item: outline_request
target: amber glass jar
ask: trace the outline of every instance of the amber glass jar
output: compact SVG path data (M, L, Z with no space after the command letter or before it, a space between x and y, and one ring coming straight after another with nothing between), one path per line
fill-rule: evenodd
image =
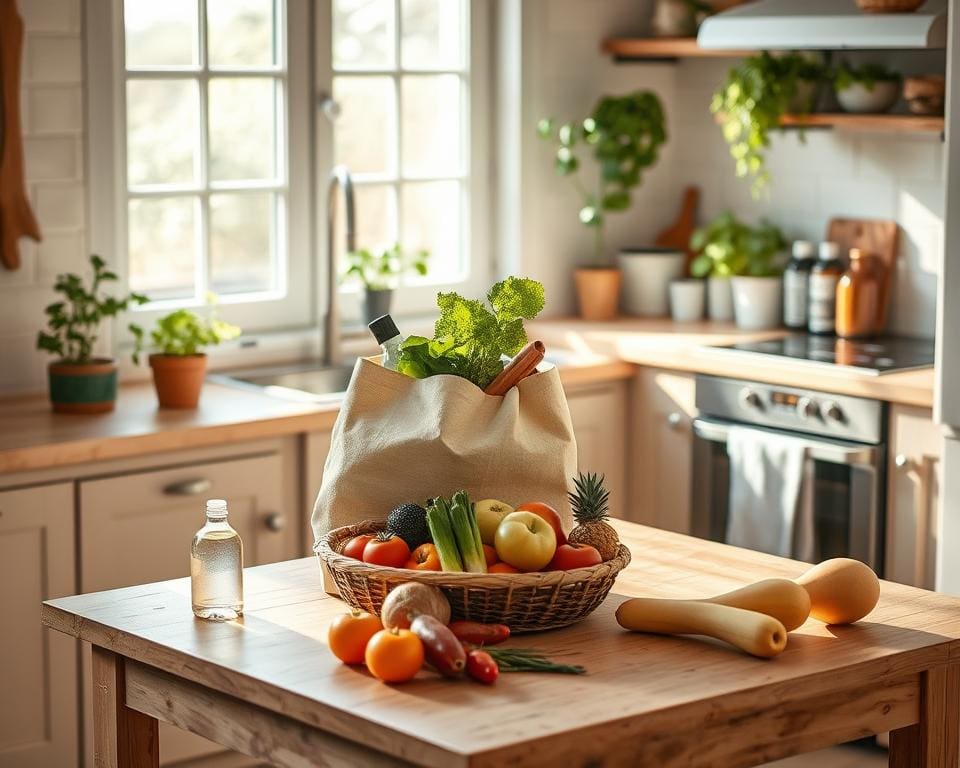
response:
M877 320L881 289L881 278L876 267L872 264L873 260L862 253L860 249L851 249L849 256L849 266L839 279L836 290L836 335L843 338L858 338L873 335L878 331Z

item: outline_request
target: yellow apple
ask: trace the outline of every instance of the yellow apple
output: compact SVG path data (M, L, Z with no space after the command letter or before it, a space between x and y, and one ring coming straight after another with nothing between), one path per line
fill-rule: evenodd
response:
M556 548L556 536L550 523L533 513L520 511L511 513L504 517L497 529L495 537L495 548L500 560L524 571L536 571L547 565L554 556Z
M514 511L513 507L501 501L494 499L485 499L475 503L474 509L483 544L494 545L495 532L503 518Z

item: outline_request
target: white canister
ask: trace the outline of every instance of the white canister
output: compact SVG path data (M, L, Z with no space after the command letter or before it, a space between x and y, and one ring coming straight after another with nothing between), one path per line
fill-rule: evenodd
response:
M699 279L689 279L685 280L675 280L670 283L669 291L671 314L674 321L681 322L692 322L701 320L704 312L705 298L705 288L704 281Z
M625 314L643 316L665 316L669 314L668 297L668 290L671 281L682 277L684 268L685 256L683 251L672 249L651 248L620 251L619 262L623 276L622 289L622 304Z
M708 305L707 309L709 320L728 322L733 320L733 303L730 277L712 275L707 280Z
M735 318L737 326L742 329L755 330L773 329L780 326L782 315L782 284L780 276L766 277L734 276L732 280L732 286Z

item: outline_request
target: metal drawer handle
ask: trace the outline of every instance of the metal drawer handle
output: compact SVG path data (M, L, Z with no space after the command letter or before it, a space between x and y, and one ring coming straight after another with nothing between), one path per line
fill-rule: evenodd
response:
M674 429L678 429L681 424L682 420L682 416L680 412L675 411L668 414L667 418L667 422L670 428Z
M285 516L281 513L277 512L273 512L266 515L264 519L264 523L267 529L273 532L281 532L285 526Z
M212 482L208 479L202 478L196 478L174 482L164 487L162 491L165 495L176 496L195 496L200 495L210 490L212 486Z

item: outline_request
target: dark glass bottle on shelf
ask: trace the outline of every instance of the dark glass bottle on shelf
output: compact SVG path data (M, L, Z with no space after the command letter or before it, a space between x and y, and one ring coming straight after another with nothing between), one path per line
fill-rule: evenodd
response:
M843 262L839 258L840 249L838 243L828 241L820 243L817 261L813 264L809 279L808 318L808 329L811 333L821 335L831 335L835 332L836 310L836 292L838 282L844 270Z
M793 243L791 258L786 266L783 277L784 298L783 302L784 312L784 324L789 328L795 330L806 330L808 322L808 294L810 273L814 263L815 251L815 245L811 241L798 240Z

